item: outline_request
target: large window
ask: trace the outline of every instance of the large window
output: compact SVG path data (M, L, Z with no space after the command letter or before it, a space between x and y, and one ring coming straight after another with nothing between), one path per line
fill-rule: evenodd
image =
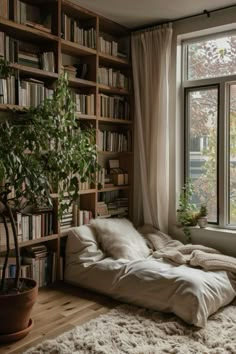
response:
M208 218L210 222L226 227L236 227L236 33L225 33L213 36L195 39L191 41L183 42L183 84L185 115L185 178L192 178L195 188L194 200L197 205L206 202L209 212Z

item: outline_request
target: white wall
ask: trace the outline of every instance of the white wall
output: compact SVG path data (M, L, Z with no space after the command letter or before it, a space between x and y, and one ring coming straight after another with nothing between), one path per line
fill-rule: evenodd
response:
M181 39L185 38L189 38L214 32L220 32L236 28L236 7L225 10L222 10L211 14L209 18L205 15L190 19L176 22L173 25L172 61L171 68L171 73L170 112L170 195L169 232L172 236L183 241L184 237L182 231L176 227L176 210L178 203L178 198L180 189L183 182L183 158L184 154L183 145L184 138L183 129L183 112L181 112L181 97L180 82L181 78L180 65L181 50L180 45ZM236 231L225 231L209 228L204 230L194 227L191 231L193 243L199 243L216 248L227 254L236 256Z

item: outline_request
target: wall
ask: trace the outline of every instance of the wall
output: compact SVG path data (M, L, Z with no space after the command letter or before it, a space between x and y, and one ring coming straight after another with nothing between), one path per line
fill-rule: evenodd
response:
M236 7L219 11L211 14L209 18L205 15L200 16L191 19L175 22L173 26L172 61L171 67L170 118L169 128L170 150L170 195L169 228L169 233L174 237L184 241L182 230L176 227L176 211L178 203L178 197L180 189L183 184L183 158L184 154L183 143L183 112L181 112L181 92L180 88L181 76L180 66L181 58L181 49L180 44L182 39L190 38L201 35L205 35L213 32L226 31L232 29L236 29ZM194 227L191 231L193 243L199 243L216 248L227 254L236 256L236 231L223 230L208 228L204 230Z

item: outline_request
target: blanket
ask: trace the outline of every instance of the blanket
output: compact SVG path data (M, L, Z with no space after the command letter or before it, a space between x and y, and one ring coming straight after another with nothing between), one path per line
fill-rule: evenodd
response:
M199 267L207 271L222 270L233 273L236 278L236 258L222 254L222 253L215 249L201 245L189 244L184 245L184 244L177 240L173 240L170 236L163 233L157 230L150 226L145 226L139 229L139 233L140 231L146 239L149 246L153 251L153 257L171 262L177 265L187 264L192 267Z

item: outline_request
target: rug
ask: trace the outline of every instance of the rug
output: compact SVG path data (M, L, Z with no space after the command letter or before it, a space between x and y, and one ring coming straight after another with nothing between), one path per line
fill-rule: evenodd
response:
M116 354L205 354L236 354L236 307L232 305L225 308L210 317L206 327L203 330L186 324L174 315L165 314L129 305L121 305L107 313L76 328L54 339L43 342L34 348L29 350L24 354Z

